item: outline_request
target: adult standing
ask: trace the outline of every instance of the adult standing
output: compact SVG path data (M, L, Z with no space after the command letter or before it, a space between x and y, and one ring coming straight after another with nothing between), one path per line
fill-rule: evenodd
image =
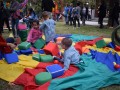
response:
M3 10L4 17L3 15L2 19L3 17L3 27L4 25L4 21L5 23L6 24L9 31L11 31L9 23L9 20L10 14L8 6L9 7L7 4L9 2L6 2L6 4Z
M119 4L120 3L116 2L115 1L114 6L112 10L112 17L111 15L112 21L112 29L114 25L114 20L118 26L119 25L119 21L118 21L120 9Z
M25 0L23 3L19 3L18 1L15 0L11 0L11 6L10 6L10 9L12 11L11 18L12 18L12 31L13 31L13 35L15 38L19 36L18 24L20 19L22 18L20 14L20 9L24 8L26 5L28 1L28 0ZM16 26L16 29L15 29L15 26ZM17 32L17 33L16 32ZM17 35L16 35L17 34Z
M82 24L85 25L86 17L87 8L86 10L86 4L84 4L81 10L81 16Z
M72 11L73 23L74 21L73 25L74 23L74 28L76 28L76 20L78 23L78 27L80 27L80 19L79 21L80 17L80 13L81 9L79 5L81 4L77 3L77 6L74 7Z
M104 1L102 0L101 3L100 8L99 6L98 13L99 21L98 21L100 25L99 29L100 27L102 30L103 26L103 19L105 18L106 14L106 5Z
M49 12L50 14L49 13L51 19L52 17L52 10L55 6L54 2L52 1L54 0L42 0L42 4L41 7L42 5L42 10L45 11Z
M0 1L0 34L2 34L3 30L3 23L4 25L3 19L3 15L4 17L3 12L3 7L4 9L3 1Z

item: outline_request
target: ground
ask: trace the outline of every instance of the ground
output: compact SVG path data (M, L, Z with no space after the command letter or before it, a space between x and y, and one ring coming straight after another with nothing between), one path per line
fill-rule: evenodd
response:
M89 25L84 26L80 25L82 26L79 28L73 29L73 26L66 25L65 26L63 22L57 22L56 25L56 33L59 34L79 34L88 35L97 36L101 36L109 38L111 37L111 33L112 33L114 29L110 29L106 26L105 25L104 29L99 29L98 26L89 26L91 25L87 26ZM23 87L18 85L12 86L8 85L8 82L4 81L5 80L0 79L0 90L23 90ZM114 85L100 89L101 90L120 90L120 85ZM5 38L9 36L9 33L6 29L4 35L3 33L4 38Z

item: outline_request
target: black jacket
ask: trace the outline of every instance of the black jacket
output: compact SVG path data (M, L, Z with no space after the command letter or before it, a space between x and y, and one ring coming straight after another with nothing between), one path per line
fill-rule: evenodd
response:
M53 0L42 0L42 4L41 7L42 5L42 10L45 11L52 12L52 8L55 7L54 2L53 4Z

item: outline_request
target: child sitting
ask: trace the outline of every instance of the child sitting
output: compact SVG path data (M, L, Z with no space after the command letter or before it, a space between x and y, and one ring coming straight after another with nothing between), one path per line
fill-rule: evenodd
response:
M34 20L32 23L32 28L29 33L27 38L27 42L30 42L31 44L35 43L35 41L42 37L42 33L39 28L39 21L38 20Z
M80 54L79 53L72 45L72 40L68 38L64 38L61 43L61 47L64 49L65 49L63 56L63 57L64 58L60 59L54 56L54 59L58 59L59 61L64 62L64 68L62 69L66 70L69 69L69 65L71 64L75 64L75 65L80 63L81 62L80 58Z
M45 21L41 24L40 29L41 30L42 30L45 36L46 45L48 42L49 44L49 42L54 40L55 34L55 21L53 19L49 19L49 13L46 11L45 10L42 14L42 16L44 20Z
M12 43L7 43L4 38L0 35L0 51L3 55L4 54L12 53L12 48L14 48L16 46Z

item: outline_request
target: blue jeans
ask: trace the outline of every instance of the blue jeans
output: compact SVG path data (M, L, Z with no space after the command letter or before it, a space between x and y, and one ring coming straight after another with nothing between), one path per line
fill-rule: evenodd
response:
M13 35L14 37L19 36L19 28L18 30L19 19L16 19L12 18L12 29ZM15 28L15 26L16 26L16 27Z

